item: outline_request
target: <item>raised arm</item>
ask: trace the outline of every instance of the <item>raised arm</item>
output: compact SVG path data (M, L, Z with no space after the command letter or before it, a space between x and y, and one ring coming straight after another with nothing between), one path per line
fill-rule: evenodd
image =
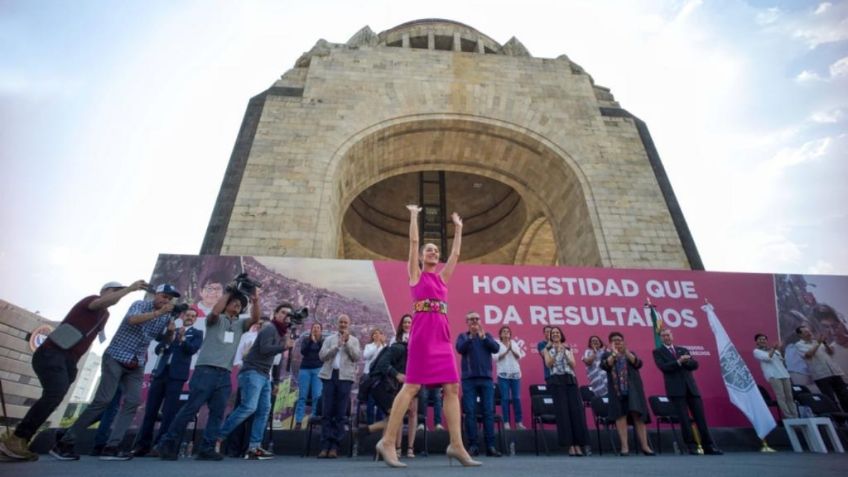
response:
M421 212L422 208L416 205L407 205L407 208L410 212L409 241L408 272L410 285L415 285L418 281L420 276L419 259L419 247L418 214Z
M92 311L105 309L117 303L122 298L130 293L147 287L149 285L143 280L137 280L137 281L122 289L104 296L99 297L90 303L87 307Z
M462 234L462 229L463 223L461 217L455 212L450 216L455 227L455 231L450 254L445 266L441 272L441 276L444 283L447 283L451 277L458 262L460 254Z

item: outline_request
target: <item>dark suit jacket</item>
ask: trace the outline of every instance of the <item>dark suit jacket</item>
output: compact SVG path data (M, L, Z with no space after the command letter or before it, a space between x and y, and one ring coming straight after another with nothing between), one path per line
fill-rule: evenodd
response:
M161 356L158 363L152 374L155 377L162 377L167 368L168 373L166 377L177 380L187 380L189 376L189 371L192 357L199 349L203 341L203 332L193 327L186 330L185 338L182 343L170 342L162 341L156 348L156 353ZM167 365L170 357L170 366Z
M671 353L665 346L653 350L653 357L657 366L663 373L667 397L685 397L688 393L695 396L701 396L691 371L698 369L698 362L693 358L681 365L677 363L677 358L685 354L690 354L687 349L679 346L673 346L676 352L676 356Z

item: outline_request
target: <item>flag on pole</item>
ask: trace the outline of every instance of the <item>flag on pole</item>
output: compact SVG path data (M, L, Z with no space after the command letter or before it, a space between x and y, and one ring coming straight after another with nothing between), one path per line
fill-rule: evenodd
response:
M655 348L660 348L662 345L662 341L660 337L660 334L664 327L663 326L662 320L658 315L656 311L656 307L648 300L644 306L650 310L650 317L654 336Z
M708 303L701 307L707 315L708 320L715 337L718 351L722 376L731 401L750 421L760 439L764 439L769 432L776 427L776 423L755 383L754 378L721 324L711 304Z

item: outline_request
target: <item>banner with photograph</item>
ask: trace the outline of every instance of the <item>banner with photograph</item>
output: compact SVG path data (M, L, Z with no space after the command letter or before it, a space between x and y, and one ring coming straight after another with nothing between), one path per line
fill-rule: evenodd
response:
M673 331L675 344L689 349L701 365L695 373L705 404L710 425L750 427L744 416L730 403L723 381L714 338L702 306L707 299L721 317L727 334L760 384L764 384L758 363L753 359L754 335L762 332L775 340L788 337L787 332L798 320L817 320L818 331L829 334L836 343L845 343L844 304L837 297L848 297L848 277L803 277L778 275L684 271L460 264L449 284L448 315L453 338L467 331L464 316L469 310L480 313L485 330L496 337L501 326L508 326L527 354L521 362L524 415L530 418L528 385L543 383L543 364L536 348L546 325L560 326L578 358L583 355L590 337L598 335L605 344L610 331L622 332L629 347L646 362L641 371L646 395L664 395L662 375L652 360L654 341L649 309L643 305L650 299L666 327ZM350 315L353 329L363 346L370 341L370 330L380 328L390 337L400 316L411 311L412 303L405 262L291 258L160 255L150 283L173 283L200 316L196 326L203 330L206 315L235 275L244 271L261 283L262 314L268 317L279 303L290 302L298 307L309 307L310 317L296 333L306 335L312 322L322 323L325 334L332 333L339 313ZM286 370L275 405L275 426L289 427L297 395L300 358L299 341L292 353L281 358ZM588 384L585 366L578 359L577 370L579 385ZM837 318L836 322L820 318L826 302ZM156 363L153 343L147 373Z

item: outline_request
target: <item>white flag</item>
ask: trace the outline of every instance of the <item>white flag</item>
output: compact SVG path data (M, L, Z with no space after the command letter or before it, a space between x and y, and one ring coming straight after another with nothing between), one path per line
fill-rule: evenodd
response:
M769 432L776 427L776 422L757 387L753 376L731 341L716 315L712 305L707 304L701 307L707 315L710 326L715 336L723 379L731 401L750 421L760 439L764 439Z

